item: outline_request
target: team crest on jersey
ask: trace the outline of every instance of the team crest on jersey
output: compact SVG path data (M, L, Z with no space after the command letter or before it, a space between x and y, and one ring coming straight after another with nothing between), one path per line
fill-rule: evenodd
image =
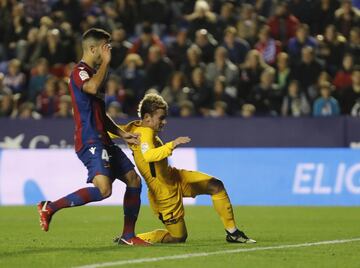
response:
M88 150L94 155L95 153L96 147L92 147Z
M144 153L149 150L149 146L148 143L141 143L141 149L142 153Z
M79 75L82 81L83 81L90 78L88 73L84 70L83 70L79 72Z

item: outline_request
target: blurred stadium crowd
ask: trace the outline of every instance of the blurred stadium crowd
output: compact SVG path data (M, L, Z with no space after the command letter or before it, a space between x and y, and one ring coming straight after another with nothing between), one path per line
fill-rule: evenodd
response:
M196 1L182 0L116 0L108 1L86 0L0 0L0 117L22 118L71 117L71 100L67 86L68 78L74 64L81 59L81 33L92 27L101 27L112 34L112 57L110 72L105 86L107 111L113 117L135 116L137 103L147 91L158 91L169 104L169 116L208 116L212 117L235 116L333 116L341 114L360 116L360 0L290 0L286 1L264 0L200 0Z

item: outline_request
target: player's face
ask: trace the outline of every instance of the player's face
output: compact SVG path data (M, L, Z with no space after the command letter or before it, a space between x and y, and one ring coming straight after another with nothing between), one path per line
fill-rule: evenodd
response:
M102 51L102 47L106 44L110 46L110 42L106 40L102 40L97 43L98 44L94 47L93 52L94 58L96 65L100 65L102 62L102 57L101 55Z
M150 117L149 124L150 122L150 126L154 131L158 132L161 131L166 124L167 123L166 119L167 115L166 111L163 109L157 109Z

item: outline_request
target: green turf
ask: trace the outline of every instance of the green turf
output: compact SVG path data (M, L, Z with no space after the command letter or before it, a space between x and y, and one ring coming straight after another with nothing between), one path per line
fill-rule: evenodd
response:
M202 252L210 252L230 249L273 246L288 244L296 244L328 240L360 238L360 207L348 208L339 207L319 208L289 207L235 207L237 221L242 229L259 242L255 245L229 244L225 242L223 229L219 219L211 207L186 207L186 219L189 236L186 244L158 245L146 248L119 246L113 244L112 239L122 228L122 212L120 207L94 207L88 206L63 210L54 217L50 231L46 233L40 231L37 213L35 207L0 207L0 267L72 267L81 265L183 254ZM360 267L360 241L343 244L323 245L313 247L270 250L201 257L177 260L167 260L148 263L127 265L123 267L216 267ZM137 227L138 233L161 227L160 222L153 216L148 207L143 206Z

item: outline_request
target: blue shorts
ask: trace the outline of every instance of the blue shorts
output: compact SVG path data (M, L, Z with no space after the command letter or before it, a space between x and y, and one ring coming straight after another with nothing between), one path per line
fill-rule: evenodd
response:
M88 170L88 174L87 183L91 183L93 179L96 175L103 175L108 177L112 180L118 179L122 179L125 174L134 169L134 165L132 163L122 150L116 145L107 146L101 143L92 144L86 145L77 153L78 158L81 160Z

